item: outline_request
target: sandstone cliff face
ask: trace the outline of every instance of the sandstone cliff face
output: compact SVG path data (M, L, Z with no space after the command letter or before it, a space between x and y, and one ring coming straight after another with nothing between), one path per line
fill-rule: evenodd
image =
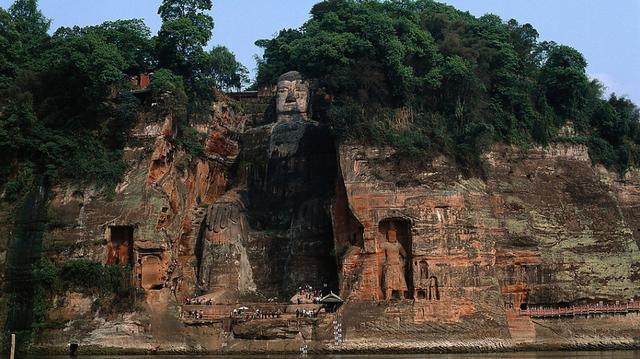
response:
M177 126L170 113L142 112L124 154L130 166L111 199L90 186L65 185L53 187L49 206L50 230L44 242L45 256L53 262L61 264L70 259L84 259L108 265L129 263L133 270L131 282L140 293L134 306L105 313L96 310L98 299L95 295L70 292L57 295L51 306L48 320L66 324L64 329L49 330L35 345L62 347L75 339L85 346L132 348L192 348L200 346L201 350L220 350L222 341L210 339L226 335L218 324L208 328L184 327L177 317L186 298L198 296L232 306L243 300L257 302L275 299L286 303L298 287L311 283L316 287L324 283L338 289L329 204L336 170L335 149L329 131L306 117L306 86L297 79L288 85L291 92L279 106L284 108L277 119L256 121L255 115L235 113L225 102L216 103L209 118L193 126L202 136L204 156L195 158L176 145ZM309 335L312 327L306 324L286 338L297 338L301 330ZM288 331L276 328L271 331L275 340ZM189 340L197 337L197 346Z
M179 275L172 272L183 270L182 265L190 266L189 261L194 257L193 250L198 232L206 211L206 207L224 192L227 180L224 160L231 154L210 152L212 158L194 160L186 153L177 149L171 140L175 133L173 121L169 114L161 118L163 123L160 131L133 134L142 142L140 147L126 149L125 155L130 165L123 182L117 186L114 198L106 198L93 189L70 186L54 188L51 202L50 215L55 223L55 228L51 233L51 244L62 249L55 252L60 258L84 258L108 264L130 261L137 275L135 280L147 289L168 290L176 285L193 286L193 268L183 269L187 272ZM122 247L134 246L135 259L122 254ZM218 130L213 123L207 136L209 140L218 135Z
M289 301L298 288L307 284L332 290L347 301L338 313L355 351L371 348L369 340L457 340L461 343L475 343L493 337L492 345L511 347L518 343L542 343L561 331L568 338L589 336L593 328L602 328L609 335L635 343L631 333L640 329L630 317L617 327L610 321L535 324L516 310L533 306L556 306L628 300L640 296L640 215L635 209L640 203L640 171L630 170L624 178L591 163L586 147L564 143L522 151L501 145L484 155L486 166L483 177L467 177L449 160L441 156L427 165L396 156L392 150L353 143L335 143L330 130L309 118L308 87L295 73L283 75L274 104L276 116L263 116L268 99L241 99L246 113L237 113L225 100L214 104L211 114L192 126L200 133L204 156L186 154L176 140L178 130L171 113L142 112L125 154L129 169L111 199L92 186L62 185L52 187L48 211L49 228L44 237L44 256L57 264L72 259L86 259L104 264L130 264L133 270L131 281L139 293L131 307L101 312L95 295L70 292L51 297L50 321L61 323L61 328L44 331L35 346L62 348L73 339L85 346L192 351L297 350L306 341L315 341L320 348L331 349L333 314L317 319L280 318L230 326L224 318L236 307L251 302L269 311L281 305L295 312ZM218 304L208 309L219 320L203 323L180 319L186 298L201 296ZM0 238L10 237L7 213L0 210Z
M496 146L486 157L486 178L464 178L456 168L444 158L437 159L429 166L412 173L402 172L390 151L351 144L342 144L339 149L339 157L349 209L357 223L362 226L362 242L353 244L337 235L338 243L351 246L342 259L341 276L341 294L354 300L388 300L393 295L415 299L415 304L404 316L414 321L449 322L475 321L481 315L487 325L505 326L506 314L516 309L534 305L556 306L601 301L626 301L640 294L637 226L638 216L631 208L636 205L638 178L634 170L622 180L615 180L616 176L600 167L593 168L585 146L559 144L522 153L510 147ZM407 232L403 241L405 270L394 270L385 247L391 235L401 237L400 230L388 230L390 221ZM388 276L400 277L389 281ZM411 184L402 186L398 182Z
M239 152L237 140L232 134L243 124L241 117L234 114L226 105L216 104L208 121L197 127L203 139L205 155L197 159L175 145L177 126L170 113L145 112L140 114L139 122L131 134L131 142L124 155L129 167L123 179L117 187L113 196L107 196L100 189L69 184L55 186L51 190L48 214L50 230L46 233L43 245L43 256L54 263L60 264L73 259L83 259L105 264L131 265L132 270L131 285L139 288L138 305L130 308L119 308L125 313L96 313L97 297L89 294L73 293L60 293L51 304L49 321L65 323L66 330L55 330L41 338L44 345L63 345L71 340L79 340L82 344L128 348L152 348L158 345L156 341L175 342L169 334L179 323L170 313L175 310L175 305L194 293L197 286L196 248L198 235L207 213L207 207L226 191L228 180L228 171ZM154 333L154 341L149 339L149 328L159 322L166 323Z

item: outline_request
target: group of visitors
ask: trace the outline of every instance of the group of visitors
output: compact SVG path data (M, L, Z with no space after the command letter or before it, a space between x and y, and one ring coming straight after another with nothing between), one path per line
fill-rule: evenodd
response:
M204 318L204 314L202 310L194 310L192 311L183 312L181 313L185 318L192 319L202 319Z
M298 290L297 304L300 304L312 302L314 304L318 304L322 297L322 290L317 288L312 287L312 286L308 284L303 287L299 287ZM328 285L324 284L325 289Z
M320 311L309 310L301 309L303 310L297 309L296 310L296 318L317 318L318 316L318 312Z
M212 305L214 304L212 299L208 299L200 297L192 297L194 298L189 298L185 299L185 304L188 305Z
M245 310L237 309L232 310L232 317L246 320L263 319L267 319L280 318L281 314L280 310L272 311L268 311L257 309L254 311Z

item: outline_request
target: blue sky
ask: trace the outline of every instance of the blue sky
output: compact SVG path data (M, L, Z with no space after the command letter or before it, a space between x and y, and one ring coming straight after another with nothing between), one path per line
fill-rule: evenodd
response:
M589 62L589 75L600 79L611 91L629 96L636 104L640 104L640 0L445 0L449 4L478 16L488 13L494 13L505 19L515 18L521 23L531 23L539 31L542 40L551 40L574 47L583 53ZM253 56L261 51L252 44L258 39L271 37L282 28L299 27L308 19L309 8L318 0L214 0L213 16L216 22L213 43L228 46L249 69L255 68ZM155 13L161 0L40 0L40 5L45 15L53 20L53 27L97 24L107 20L131 18L143 18L155 33L159 27L161 21ZM9 7L13 0L0 0L0 7Z

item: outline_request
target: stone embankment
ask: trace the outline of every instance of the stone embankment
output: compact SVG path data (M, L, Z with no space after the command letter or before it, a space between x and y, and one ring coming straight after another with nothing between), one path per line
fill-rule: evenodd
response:
M517 343L511 340L494 338L478 340L447 340L427 341L389 340L391 341L365 339L349 340L341 345L327 345L325 349L313 350L317 352L324 352L348 354L364 354L368 353L387 354L447 353L489 353L523 351L585 350L637 350L640 346L640 340L629 337L579 337L547 343Z

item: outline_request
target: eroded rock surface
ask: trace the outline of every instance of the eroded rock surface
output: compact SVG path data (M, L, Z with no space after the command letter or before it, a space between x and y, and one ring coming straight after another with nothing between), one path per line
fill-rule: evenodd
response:
M236 113L227 99L214 103L211 113L192 125L202 136L203 156L193 157L175 144L177 126L171 113L141 112L124 155L129 168L111 199L92 186L60 185L51 189L49 228L44 239L47 259L59 264L72 259L86 259L104 264L131 266L131 283L139 294L128 306L102 310L96 295L69 291L53 298L48 318L62 325L48 330L35 345L42 348L65 348L70 340L89 346L176 352L296 351L305 343L321 350L375 350L386 347L412 350L513 349L546 344L586 346L600 328L609 343L637 346L637 316L589 318L553 321L522 316L518 309L635 300L640 292L640 171L630 169L624 177L593 164L584 145L558 144L523 151L499 145L483 156L486 166L483 176L468 176L449 159L440 156L428 163L397 156L393 150L354 143L335 143L332 131L309 114L312 89L295 71L281 76L274 98L240 94L247 113ZM323 312L319 317L300 315L318 310L311 296L300 291L308 285L335 293L347 301L336 314ZM8 209L0 207L0 260L8 247ZM234 314L234 310L245 305L270 311L270 318ZM349 341L343 347L334 346L334 319L342 325ZM275 109L274 116L261 115L272 103ZM184 303L193 297L212 304Z
M616 176L602 168L593 168L585 146L559 144L544 148L535 148L524 154L510 147L498 146L485 156L488 164L486 178L465 178L445 159L438 159L419 172L401 174L414 178L410 186L391 181L399 167L392 159L392 151L344 143L339 149L341 167L349 208L358 224L362 226L362 241L353 247L353 241L337 236L338 244L351 247L342 258L341 275L341 294L355 301L409 298L415 300L412 308L399 315L405 320L413 315L414 321L470 323L480 316L485 329L493 325L504 326L509 312L529 306L557 307L570 304L620 301L625 302L637 296L640 290L638 264L640 254L634 232L638 214L628 210L629 200L637 194L632 171L623 182L610 179ZM408 228L407 239L398 242L401 232ZM409 261L410 269L400 269Z

